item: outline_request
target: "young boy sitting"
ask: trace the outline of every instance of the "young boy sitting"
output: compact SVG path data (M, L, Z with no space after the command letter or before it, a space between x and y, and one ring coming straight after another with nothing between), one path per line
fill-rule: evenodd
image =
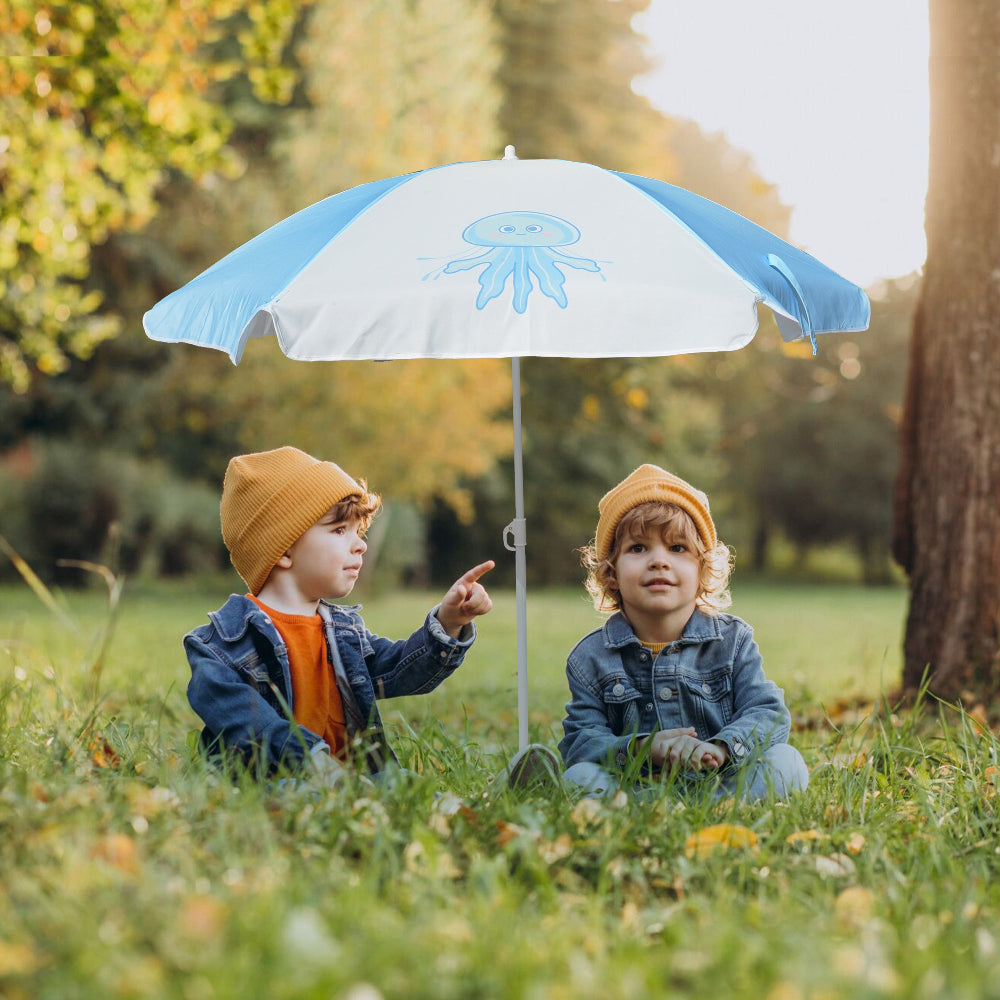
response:
M349 595L357 581L367 546L363 536L380 506L380 498L332 462L320 461L293 447L233 457L226 470L221 501L222 534L233 564L249 589L245 596L234 595L200 627L185 635L184 644L192 672L188 701L205 724L201 744L211 755L231 751L266 775L280 767L293 771L313 769L336 779L355 761L370 775L395 761L380 720L376 699L430 692L459 666L476 636L473 619L490 611L492 603L479 578L495 565L488 561L463 574L408 640L392 641L369 633L357 609L328 603Z
M567 674L571 695L559 748L567 765L564 780L595 796L613 793L633 759L639 760L646 778L678 772L688 780L719 773L718 795L736 794L753 800L771 792L780 796L808 784L808 773L800 754L787 743L790 718L780 689L764 675L761 656L748 623L721 611L729 606L730 550L718 539L705 494L658 466L643 465L601 499L595 541L583 551L589 590L599 611L615 612L602 627L583 638L568 656Z

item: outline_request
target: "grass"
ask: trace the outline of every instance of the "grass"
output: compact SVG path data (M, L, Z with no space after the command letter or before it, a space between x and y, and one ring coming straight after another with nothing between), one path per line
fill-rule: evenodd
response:
M755 585L736 590L737 610L754 622L770 674L786 687L812 777L810 789L784 804L719 804L667 794L652 801L573 802L560 793L502 793L491 780L516 739L513 599L502 592L471 660L431 696L387 704L395 745L414 777L390 787L268 787L221 780L189 752L187 738L195 723L183 695L187 671L178 637L221 601L219 588L184 585L127 589L106 658L96 672L94 636L107 614L98 592L69 596L67 607L82 627L60 622L25 588L0 588L0 995L4 1000L108 997L393 1000L512 997L573 1000L712 995L762 1000L892 997L1000 997L1000 857L997 833L997 740L975 720L932 702L912 713L894 713L879 694L896 682L903 599L901 592ZM541 592L529 597L532 725L535 735L553 744L562 712L564 654L596 618L577 593ZM366 618L374 630L398 635L426 611L430 594L387 594L367 601Z

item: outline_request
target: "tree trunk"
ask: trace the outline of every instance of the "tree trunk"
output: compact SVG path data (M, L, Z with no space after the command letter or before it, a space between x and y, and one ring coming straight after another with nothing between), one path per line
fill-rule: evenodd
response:
M910 602L904 647L904 689L915 690L927 670L932 691L948 699L990 697L1000 693L1000 4L995 0L931 0L931 114L929 187L926 207L927 261L912 337L895 502L893 553L910 577Z

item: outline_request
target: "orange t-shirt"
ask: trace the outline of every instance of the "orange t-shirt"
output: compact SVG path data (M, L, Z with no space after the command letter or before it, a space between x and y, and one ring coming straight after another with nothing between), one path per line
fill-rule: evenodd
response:
M287 647L291 677L293 714L296 723L323 738L335 755L343 756L348 743L344 714L341 699L327 655L323 621L320 615L297 615L282 613L267 606L251 594L249 598L269 616Z

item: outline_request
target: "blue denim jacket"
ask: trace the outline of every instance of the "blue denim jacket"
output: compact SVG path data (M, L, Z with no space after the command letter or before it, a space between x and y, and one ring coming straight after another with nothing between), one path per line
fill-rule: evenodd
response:
M206 725L201 736L202 745L212 753L230 747L250 762L257 757L264 770L272 772L279 763L295 769L311 753L328 749L320 736L293 723L293 691L286 646L268 615L246 597L233 593L222 608L209 614L210 623L194 629L183 638L192 674L187 691L190 704ZM323 602L328 638L333 635L337 652L362 717L368 720L366 757L369 771L378 770L383 762L394 759L384 733L375 699L426 693L436 687L459 666L475 638L475 625L465 626L461 640L449 636L431 610L422 626L406 640L394 641L376 636L367 630L358 609Z
M571 696L563 724L565 736L558 746L567 766L586 761L622 769L629 763L632 740L666 729L694 726L700 740L718 740L727 747L733 767L752 759L753 751L787 741L791 720L780 688L766 678L751 626L728 613L712 617L695 609L680 638L666 646L656 657L641 644L626 618L618 612L580 641L567 658L567 675Z

